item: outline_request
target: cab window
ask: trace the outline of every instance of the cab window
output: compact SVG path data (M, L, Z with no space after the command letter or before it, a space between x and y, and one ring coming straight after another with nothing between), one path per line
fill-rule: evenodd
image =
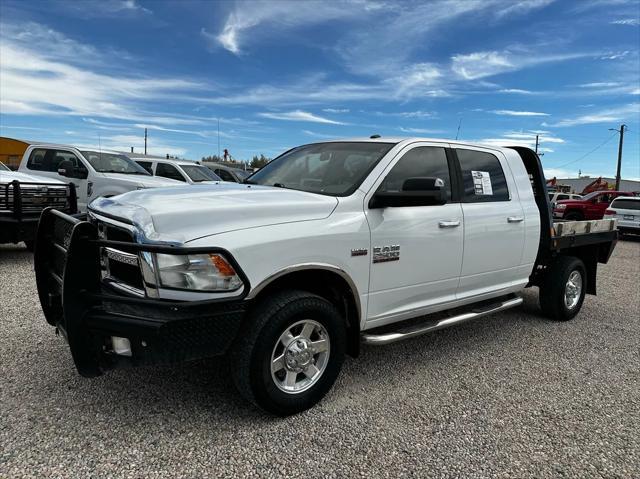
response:
M219 176L223 181L227 181L234 182L236 181L232 174L225 170L219 168L214 170L215 174Z
M451 198L451 185L449 169L445 149L440 147L416 147L407 152L393 167L380 186L378 191L387 192L400 192L405 181L410 178L423 177L440 178L444 182L448 202Z
M31 170L57 173L61 163L64 161L70 161L75 169L82 172L86 171L86 168L76 155L69 151L49 149L34 149L31 153L27 163L27 168Z
M182 175L174 166L166 163L158 163L156 169L156 176L158 176L176 180L186 182L185 178Z
M153 174L152 167L152 162L148 161L137 161L138 165L139 165L151 174Z
M456 149L456 153L458 158L462 174L464 193L463 197L465 202L482 202L509 201L509 193L505 176L499 160L495 155L482 151L463 149Z

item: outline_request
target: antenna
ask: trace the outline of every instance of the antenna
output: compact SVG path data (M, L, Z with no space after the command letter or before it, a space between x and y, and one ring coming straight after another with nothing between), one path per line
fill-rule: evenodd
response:
M460 118L459 121L458 128L457 126L457 131L456 135L455 140L458 140L459 135L461 127L462 118Z
M144 154L147 155L147 129L145 126L144 135Z

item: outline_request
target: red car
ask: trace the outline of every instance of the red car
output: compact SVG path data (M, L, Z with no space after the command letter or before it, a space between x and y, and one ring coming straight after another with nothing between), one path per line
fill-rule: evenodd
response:
M602 219L607 208L614 199L619 196L633 196L634 193L618 191L598 191L589 194L578 200L562 200L557 202L553 210L553 217L568 220L591 220Z

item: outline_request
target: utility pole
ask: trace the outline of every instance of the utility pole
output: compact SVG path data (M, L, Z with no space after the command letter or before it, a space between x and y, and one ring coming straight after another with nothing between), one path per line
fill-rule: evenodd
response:
M147 155L147 128L145 128L144 141L144 154Z
M218 151L218 158L220 158L220 122L218 117L217 120L217 133Z
M539 139L539 135L537 134L536 134L535 151L536 154L538 154Z
M615 129L609 129L611 130L619 132L620 137L619 138L619 143L617 163L616 181L615 188L616 192L620 190L621 174L621 169L622 155L624 132L625 128L627 128L625 124L622 124L619 130Z

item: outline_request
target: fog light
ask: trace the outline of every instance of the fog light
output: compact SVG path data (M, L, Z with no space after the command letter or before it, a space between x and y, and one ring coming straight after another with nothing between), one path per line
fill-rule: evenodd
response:
M132 356L131 346L128 338L125 338L112 336L111 338L113 351L117 354L125 356Z

